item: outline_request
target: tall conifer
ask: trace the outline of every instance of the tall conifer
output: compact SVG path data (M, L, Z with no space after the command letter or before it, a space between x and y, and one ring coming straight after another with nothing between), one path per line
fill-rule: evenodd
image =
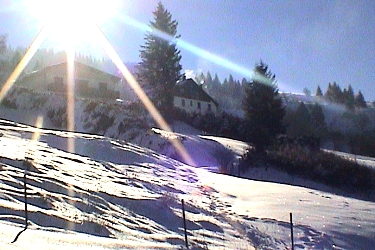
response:
M173 93L176 82L180 76L180 72L182 68L180 61L181 60L180 51L176 48L175 39L180 38L177 34L177 27L178 23L176 20L172 20L172 16L169 11L164 8L163 4L159 1L157 8L153 13L154 17L154 21L150 22L150 26L153 30L147 34L145 38L145 45L141 46L140 55L142 61L139 65L139 78L150 90L156 103L167 109L173 105Z
M285 112L281 97L280 96L277 87L275 75L270 72L267 65L261 61L255 68L253 77L249 84L245 88L245 97L243 105L247 127L247 136L246 140L254 144L257 151L264 151L269 146L270 146L278 134L284 133L285 129L282 122Z

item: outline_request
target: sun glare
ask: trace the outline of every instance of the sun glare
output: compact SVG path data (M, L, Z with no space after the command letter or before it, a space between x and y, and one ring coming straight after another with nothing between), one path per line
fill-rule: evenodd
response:
M31 14L42 22L45 23L61 23L69 26L73 26L85 23L91 23L98 24L107 19L114 17L116 14L117 9L119 9L121 1L117 0L46 0L36 0L30 2L28 6Z
M152 116L162 129L170 132L172 130L156 108L149 99L122 61L119 56L100 29L98 21L105 17L115 5L110 4L118 1L93 1L83 0L79 1L67 0L57 1L35 0L32 6L34 9L35 13L39 13L39 18L44 21L45 26L49 27L48 32L42 32L46 29L43 28L32 44L19 65L8 80L6 85L7 87L2 89L0 95L0 102L29 61L46 37L40 34L49 33L49 37L54 33L60 35L61 42L65 43L65 47L67 51L68 71L68 90L68 105L67 109L68 117L68 131L74 131L74 59L75 43L79 37L83 37L87 36L87 32L94 36L94 40L98 40L102 47L122 73L126 80L137 94ZM177 140L171 140L172 143L187 163L191 165L195 165L194 161L181 143ZM74 140L68 141L68 152L74 152Z
M56 47L61 47L64 49L72 45L85 44L92 40L92 30L95 25L100 25L112 18L116 17L117 11L120 7L122 3L120 0L48 0L34 0L32 1L25 1L25 8L28 15L38 23L42 25L47 25L52 26L52 31L47 42L51 43Z

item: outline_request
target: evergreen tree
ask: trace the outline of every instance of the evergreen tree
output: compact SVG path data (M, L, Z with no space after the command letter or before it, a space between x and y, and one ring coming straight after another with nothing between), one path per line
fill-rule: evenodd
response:
M311 91L307 88L305 87L303 90L303 94L304 92L305 96L310 97L311 95Z
M11 69L9 67L9 63L10 65L8 58L5 58L6 56L7 48L7 36L5 35L0 35L0 88L6 80L9 74L10 71L11 73Z
M300 102L297 107L296 111L292 112L292 114L289 118L288 121L287 134L293 137L311 136L313 133L313 129L312 118L308 109L304 103Z
M348 109L352 110L354 108L355 102L355 98L353 89L351 85L349 85L347 91L345 88L344 91L345 105L346 105Z
M213 85L216 89L216 87L220 87L221 85L221 83L219 79L217 74L215 74L213 81Z
M5 51L7 47L6 43L7 41L7 36L5 35L0 35L0 55L2 55Z
M320 86L318 86L316 92L316 96L319 97L323 97L323 94L321 89Z
M225 78L222 84L222 85L224 89L228 87L228 82L227 78Z
M196 83L203 84L204 87L205 85L205 78L203 72L200 72L197 76L196 74L195 81L198 82Z
M235 85L235 81L232 75L230 73L228 80L228 86L230 89L234 87Z
M316 137L321 139L324 138L327 133L327 126L325 120L325 116L323 112L322 106L317 103L315 103L311 108L311 118L312 122L311 123L313 127L313 135Z
M235 99L238 93L237 92L237 84L232 75L230 74L228 79L227 84L224 84L223 82L223 90L231 99Z
M206 76L205 77L203 73L202 72L203 78L203 89L209 94L213 93L211 92L213 87L212 84L213 84L212 81L212 77L210 73L211 72L207 72Z
M242 88L248 84L248 80L247 82L246 78L243 78L241 82L241 86Z
M176 47L176 44L171 40L179 38L177 34L177 28L178 22L172 19L170 12L166 10L161 2L159 2L157 7L153 14L155 20L149 23L153 31L148 33L145 38L145 45L141 46L140 55L142 61L139 65L139 79L150 88L151 86L151 93L158 105L159 104L165 109L171 107L173 103L173 91L177 80L180 76L180 72L182 68L180 64L181 57L180 52ZM165 39L165 37L160 37L157 33L162 33L172 38L170 39Z
M329 101L334 101L332 100L333 96L332 85L333 84L329 83L326 91L324 95L325 99L327 99Z
M209 92L208 92L214 99L219 100L221 99L222 93L221 89L222 85L219 79L217 74L215 74L213 81L211 78L211 87Z
M330 82L327 90L325 94L325 98L330 101L335 103L344 104L344 96L342 91L339 85L335 82L332 85Z
M361 108L366 108L367 106L366 102L362 93L361 92L360 90L357 95L355 97L355 106Z
M245 121L247 125L246 141L253 143L257 151L263 151L272 144L277 135L283 133L285 130L282 122L285 112L282 101L278 91L275 76L268 70L268 66L261 61L255 68L253 77L249 84L245 87L245 98L243 104L243 108L245 115Z

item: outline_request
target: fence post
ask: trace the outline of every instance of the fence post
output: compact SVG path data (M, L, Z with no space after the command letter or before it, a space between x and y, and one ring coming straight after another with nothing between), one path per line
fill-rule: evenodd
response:
M292 213L290 213L290 222L291 236L292 248L290 249L294 250L294 241L293 226L293 220Z
M25 225L24 229L19 232L11 243L15 243L20 235L27 229L28 225L28 211L27 207L28 203L27 196L27 171L28 173L30 163L28 158L27 157L23 163L24 168L25 166L24 173L24 178L23 176L24 184L24 197L25 215Z
M182 200L182 204L183 218L184 226L185 242L186 248L189 249L188 244L187 234L186 225L185 210L184 204L184 200L182 198L181 202Z

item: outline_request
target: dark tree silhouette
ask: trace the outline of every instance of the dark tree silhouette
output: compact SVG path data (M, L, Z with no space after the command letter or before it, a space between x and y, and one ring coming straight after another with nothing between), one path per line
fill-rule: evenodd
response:
M323 93L320 87L321 86L318 86L316 92L315 96L316 95L318 97L322 97L323 95Z
M140 81L150 90L149 92L156 103L165 109L171 107L173 103L173 91L177 80L180 76L180 72L182 68L179 61L181 60L180 51L176 48L175 39L180 38L177 34L177 27L178 23L176 20L172 20L172 16L169 11L166 10L160 1L154 13L154 21L150 22L150 26L153 30L147 34L145 38L145 45L141 46L140 55L142 60L138 68Z
M257 151L261 152L271 145L278 134L284 133L285 129L282 121L285 113L282 101L278 91L276 82L275 75L270 72L267 65L261 61L254 69L254 75L249 83L245 87L245 96L243 106L247 127L246 140L251 143L253 143Z
M367 106L366 102L362 93L361 92L360 90L357 95L355 97L355 106L361 108L366 108Z

